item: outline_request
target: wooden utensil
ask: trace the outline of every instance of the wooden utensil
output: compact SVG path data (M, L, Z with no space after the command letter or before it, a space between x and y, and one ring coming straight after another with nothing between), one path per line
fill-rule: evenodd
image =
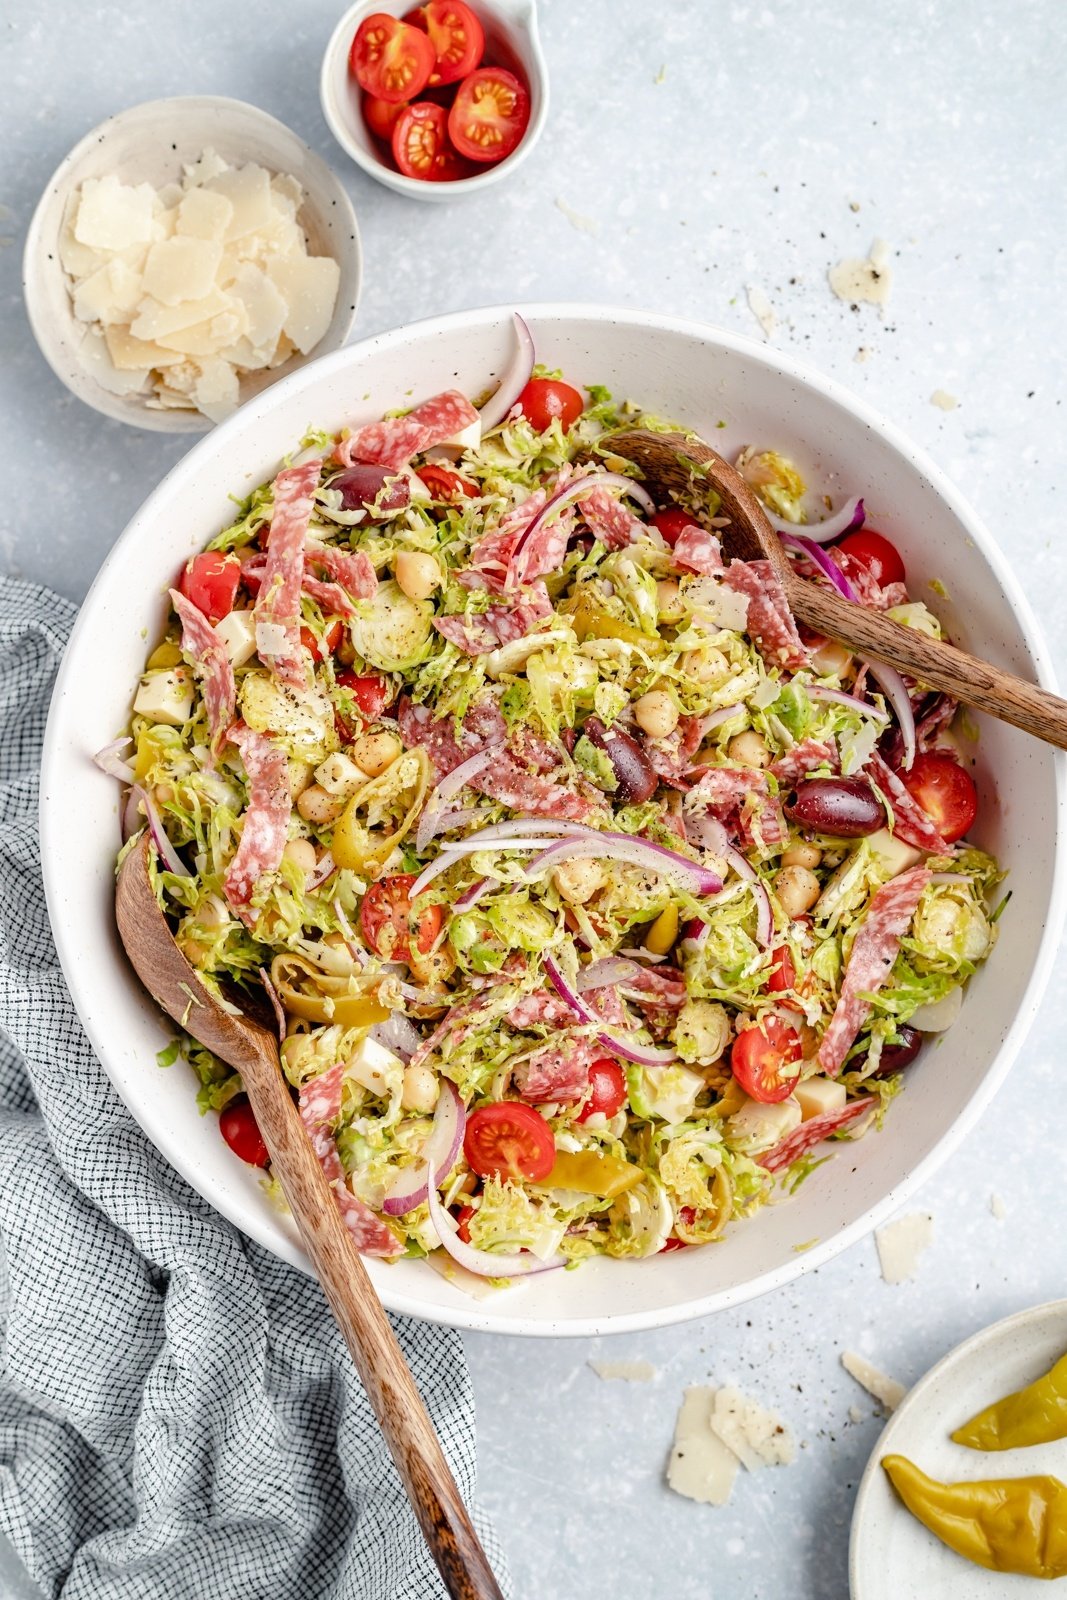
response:
M431 1421L382 1306L311 1147L283 1075L276 1035L247 1014L230 1015L205 987L176 944L148 878L150 841L147 833L125 859L119 872L116 893L116 915L121 938L138 977L158 1004L200 1042L238 1071L300 1234L356 1366L448 1593L457 1600L502 1600L502 1596L462 1500Z
M725 554L747 560L769 560L782 581L792 613L799 621L861 654L887 664L932 687L1061 748L1067 748L1067 702L948 643L903 626L832 591L797 576L760 501L740 473L702 441L676 434L627 428L603 437L598 448L635 462L653 495L666 502L670 491L691 492L695 477L719 493L722 515L730 517L730 525L720 530Z

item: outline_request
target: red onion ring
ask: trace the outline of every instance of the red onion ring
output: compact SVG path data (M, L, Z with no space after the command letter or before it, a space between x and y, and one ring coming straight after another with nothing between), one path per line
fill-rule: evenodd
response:
M355 965L362 969L367 966L369 959L368 953L357 940L354 932L341 904L339 897L335 897L331 904L347 949Z
M516 338L516 347L496 390L479 412L483 433L496 426L507 417L530 379L536 359L533 337L524 319L517 313L513 313L513 321Z
M376 1024L370 1028L369 1036L384 1047L407 1061L415 1054L422 1044L422 1038L411 1022L402 1011L393 1011L386 1022Z
M896 716L903 743L903 753L900 765L905 770L910 770L916 753L916 729L913 709L907 688L901 674L889 665L874 661L865 661L864 666L883 691Z
M809 538L790 533L783 532L780 536L782 544L788 548L794 549L806 556L822 573L839 594L856 604L860 603L859 597L855 589L843 572L826 552L815 542Z
M144 825L139 814L139 808L144 796L144 790L138 785L134 784L129 788L122 811L120 822L120 832L123 845L136 832Z
M492 886L492 881L486 877L477 881L454 901L453 911L465 911L475 904Z
M553 514L598 487L618 489L636 501L646 515L651 516L656 512L655 502L641 484L624 474L595 471L571 480L548 499L517 541L509 563L513 567L522 549Z
M483 748L464 760L440 781L428 797L419 820L415 839L416 849L422 851L435 835L436 825L444 813L444 803L462 790L466 783L484 769L500 746L496 745Z
M547 955L543 960L544 969L557 993L575 1013L581 1021L596 1027L598 1040L617 1055L641 1065L650 1066L669 1065L678 1059L676 1053L669 1050L635 1045L604 1027L602 1021L584 1002L568 982L553 958Z
M466 1112L457 1088L448 1078L441 1078L439 1095L432 1126L425 1148L423 1159L413 1167L401 1171L394 1180L383 1201L381 1209L387 1216L403 1216L427 1200L431 1174L447 1179L458 1156L466 1123Z
M798 526L802 526L805 538L814 544L822 545L862 527L865 520L864 501L859 497L853 497L847 501L840 511L818 523L798 525L783 519L765 506L766 513L771 524L780 535L796 535Z
M315 868L306 881L306 888L313 891L325 883L336 869L336 864L330 852L326 851L319 860Z
M655 871L665 877L686 880L685 886L701 896L718 894L722 888L722 879L707 867L661 845L629 835L602 830L593 837L568 838L554 842L542 851L526 868L527 878L537 875L547 866L553 866L562 861L593 856L620 860Z
M445 1251L461 1266L480 1277L505 1278L532 1275L557 1269L566 1265L566 1259L559 1255L546 1262L529 1252L510 1256L503 1256L481 1250L458 1239L457 1224L441 1201L437 1192L436 1173L431 1165L429 1174L427 1200L430 1215Z
M720 709L705 716L701 721L701 738L705 737L708 733L739 715L744 715L746 708L742 703L736 703Z
M635 960L616 956L608 956L579 969L576 989L579 994L596 989L626 982L640 973L641 968Z
M192 878L193 874L180 857L166 834L160 815L150 794L146 791L142 791L141 795L153 844L166 870L177 876Z
M889 720L888 714L865 700L842 691L815 684L805 686L806 692L811 699L836 704L855 709L875 720L884 723Z
M96 752L92 759L97 766L109 776L127 784L133 784L135 776L132 766L127 762L119 758L118 752L131 742L131 736L127 735L114 740Z
M409 900L414 901L435 878L462 859L484 849L518 850L522 851L539 850L543 852L561 842L547 830L544 837L531 839L517 838L485 839L472 843L468 840L445 844L436 858L419 875L409 890Z

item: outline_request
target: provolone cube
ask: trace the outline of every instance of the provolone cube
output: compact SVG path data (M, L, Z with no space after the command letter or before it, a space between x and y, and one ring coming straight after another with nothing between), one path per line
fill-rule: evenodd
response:
M209 180L205 186L209 191L226 196L234 209L224 236L227 241L235 240L270 225L275 216L271 202L270 176L264 168L250 164L238 169L230 169Z
M216 631L223 641L232 665L236 667L244 665L256 653L256 641L254 611L250 610L231 610L215 625Z
M922 860L921 852L915 849L897 836L883 828L869 836L868 842L871 849L881 862L889 876L895 876Z
M151 185L146 183L135 187L122 184L113 174L100 179L87 179L81 187L81 199L74 225L75 238L82 244L101 249L116 251L152 239L155 193Z
M814 1076L798 1083L792 1092L800 1107L802 1120L806 1121L829 1112L838 1110L846 1104L847 1095L844 1083L821 1076Z
M221 243L186 235L176 235L153 245L148 253L144 274L144 291L163 305L173 307L185 302L203 299L214 289L216 273L222 254Z
M300 352L306 354L321 340L331 320L337 295L340 274L337 262L329 257L301 257L294 259L271 258L266 265L267 275L289 307L283 329Z
M202 299L189 301L173 306L166 306L147 294L139 306L137 317L131 324L131 332L137 338L160 340L177 332L207 321L225 311L232 309L231 299L213 286Z
M194 694L188 668L178 667L173 669L150 674L143 678L134 701L134 711L155 722L177 727L182 727L192 713Z
M176 233L206 240L221 241L232 219L234 207L224 194L201 188L188 190L182 199L178 209Z

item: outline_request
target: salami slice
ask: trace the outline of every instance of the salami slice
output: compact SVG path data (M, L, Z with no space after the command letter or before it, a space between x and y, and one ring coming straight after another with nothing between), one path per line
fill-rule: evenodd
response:
M494 756L491 764L470 780L470 787L517 811L556 820L585 822L594 817L601 808L598 792L574 786L551 776L531 771L506 750Z
M579 1099L588 1087L590 1065L604 1055L604 1047L597 1039L579 1037L568 1041L563 1047L549 1046L536 1052L516 1067L513 1080L521 1098L533 1104L551 1101L570 1102Z
M786 1169L824 1139L843 1128L852 1125L864 1114L870 1113L877 1103L873 1097L867 1096L849 1102L840 1109L809 1119L771 1150L755 1157L756 1162L772 1174Z
M507 1016L508 1025L515 1029L524 1030L539 1026L563 1029L573 1026L576 1012L552 989L544 989L531 994L525 995L512 1007Z
M489 606L485 612L470 615L462 614L434 617L434 628L466 654L473 656L486 653L500 646L526 636L536 624L552 615L553 606L543 582L536 582L522 597Z
M343 588L340 583L316 578L313 574L314 557L307 555L304 559L301 587L303 593L316 602L326 615L353 616L357 607L351 595L357 591ZM242 581L254 592L261 588L266 570L267 557L259 554L242 561ZM323 570L327 570L325 563L319 563ZM344 552L336 552L344 558ZM367 584L364 576L362 584Z
M933 822L907 789L902 781L876 751L864 769L892 806L894 832L914 847L930 853L943 854L949 847L936 828Z
M438 782L463 761L485 747L504 743L507 736L506 724L494 700L487 698L476 702L468 711L464 719L460 739L456 739L454 719L450 717L434 718L428 709L404 697L398 708L398 723L400 736L406 748L424 747L434 767Z
M263 874L277 870L283 854L291 811L291 799L287 758L284 751L273 745L267 737L240 723L229 730L228 738L240 751L249 782L249 803L245 812L239 845L225 875L224 890L230 906L250 925L256 921L248 906L256 883Z
M799 636L781 580L770 561L762 560L745 562L736 560L731 562L722 581L726 587L747 597L749 602L746 630L768 666L784 666L795 670L807 664L808 654Z
M592 534L610 550L618 550L633 542L645 530L645 525L625 504L603 485L598 485L577 502L579 513Z
M806 738L772 762L769 770L774 775L783 791L791 789L811 772L822 767L828 767L835 772L840 769L840 757L835 741Z
M513 507L502 516L496 527L482 536L473 547L471 553L471 567L488 579L493 587L502 588L508 576L517 545L535 518L544 507L550 491L546 485L533 490L521 504Z
M831 1076L837 1076L848 1052L870 1011L870 1003L864 996L878 992L888 977L899 949L901 939L908 928L931 874L925 866L914 866L878 889L872 898L865 917L855 936L848 959L836 1008L818 1049L818 1064Z
M361 1253L383 1257L394 1257L400 1253L400 1243L387 1225L348 1188L345 1172L329 1124L339 1115L346 1063L342 1061L300 1089L299 1112L311 1144L347 1229Z
M405 416L371 423L357 429L336 448L336 459L346 467L357 461L380 465L395 470L405 465L414 456L436 445L445 443L478 419L478 412L458 390L444 392L421 404Z
M296 687L307 686L307 666L300 641L299 603L304 569L304 544L322 462L316 459L297 467L285 469L277 475L274 485L274 508L264 570L254 609L259 656L280 681Z
M645 737L643 746L645 754L654 771L662 781L682 791L689 790L692 782L686 774L701 743L704 722L699 717L683 715L672 733L662 738Z
M789 833L778 798L771 794L767 772L755 767L723 765L706 767L685 801L686 809L698 809L702 802L712 817L727 826L745 846L772 850L784 841Z
M683 529L674 546L673 557L674 565L681 571L706 576L721 572L724 566L719 539L709 531L693 523Z
M309 569L321 569L351 596L358 600L373 598L378 588L378 582L374 567L365 551L344 551L335 547L314 542L305 547L305 575Z
M678 1010L685 1004L688 994L685 978L677 968L658 966L653 968L641 967L638 973L627 978L621 986L622 992L640 1008Z
M236 704L236 692L233 668L224 642L202 611L179 591L172 589L170 593L171 602L182 624L182 649L193 661L195 670L201 682L211 736L211 750L217 754L234 719Z

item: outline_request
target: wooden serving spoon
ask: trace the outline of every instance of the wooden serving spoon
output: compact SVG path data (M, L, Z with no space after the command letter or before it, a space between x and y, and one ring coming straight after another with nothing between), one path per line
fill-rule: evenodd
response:
M239 1072L278 1178L308 1253L345 1340L449 1595L456 1600L504 1600L475 1532L429 1416L386 1315L309 1142L282 1071L276 1035L247 1014L230 1015L203 984L178 947L153 892L149 876L149 836L126 856L118 875L115 911L121 938L138 977L156 1002L195 1038Z
M948 643L900 625L884 615L850 601L831 590L797 576L760 501L740 473L702 441L677 434L627 428L602 437L598 448L636 463L653 495L666 503L669 492L691 492L696 478L715 490L721 499L721 514L730 518L730 525L720 530L725 554L745 560L767 559L781 578L793 615L806 625L862 654L887 664L932 687L1061 748L1067 748L1067 702Z

